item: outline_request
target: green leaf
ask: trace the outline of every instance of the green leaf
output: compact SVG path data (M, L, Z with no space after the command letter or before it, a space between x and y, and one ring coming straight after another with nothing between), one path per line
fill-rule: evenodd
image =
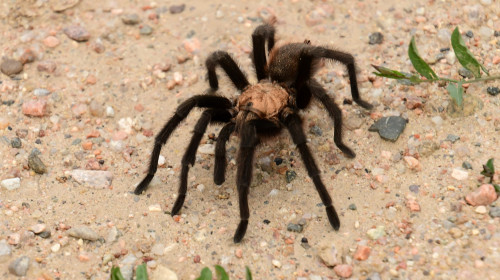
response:
M500 185L496 184L493 184L494 187L496 192L499 193L500 193Z
M426 78L430 80L438 79L438 76L436 74L426 62L422 59L418 53L414 38L415 37L412 37L408 50L408 54L411 61L414 67L417 71L420 74Z
M219 280L229 280L229 278L224 268L218 265L215 265L215 267L217 278Z
M481 77L481 73L480 68L489 76L487 69L476 60L465 44L461 35L460 34L458 27L456 27L452 34L451 39L451 43L456 56L461 65L465 68L472 72L475 77L477 78Z
M483 171L480 173L486 177L493 177L494 173L495 173L494 168L493 161L494 159L492 158L487 161L486 165L483 165Z
M375 75L388 78L397 79L403 79L407 78L404 74L398 71L387 68L386 67L378 66L372 64L372 68L373 67L379 72L373 72Z
M208 267L206 267L202 269L200 277L199 277L195 280L212 280L212 273Z
M246 280L252 280L252 275L250 270L248 266L247 265L245 269L246 271L245 276L246 274Z
M453 83L450 82L447 87L447 90L452 98L456 103L459 106L461 106L463 101L463 91L462 84L460 83L457 84Z
M145 264L140 264L142 265L137 266L136 271L136 280L148 280L148 278L147 269Z
M122 274L121 275L120 267L116 266L113 266L111 270L111 280L125 280Z

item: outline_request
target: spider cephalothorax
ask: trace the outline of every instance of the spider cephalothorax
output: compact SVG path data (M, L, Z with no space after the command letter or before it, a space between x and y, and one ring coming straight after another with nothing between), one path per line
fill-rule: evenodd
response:
M307 145L298 111L308 106L312 98L321 102L334 121L334 142L345 155L352 158L355 153L342 142L342 114L340 109L313 76L321 59L334 59L346 65L348 72L353 100L365 109L370 109L371 105L360 98L357 85L354 58L350 54L322 47L312 46L308 40L303 43L293 43L274 48L274 27L270 25L262 25L256 28L252 36L253 49L252 58L259 83L250 85L244 74L227 52L219 51L212 53L206 60L209 82L211 89L209 94L194 96L183 102L176 110L174 115L165 125L156 137L147 176L140 182L134 192L139 195L146 189L156 172L161 148L166 142L173 131L194 107L206 108L196 125L191 140L183 157L178 196L172 210L172 215L176 215L181 210L186 195L189 166L194 164L197 149L209 123L217 123L224 124L217 138L215 150L214 179L215 184L221 184L225 181L226 157L226 143L234 132L240 137L240 147L238 151L236 180L240 210L240 222L234 236L234 242L240 242L246 232L249 217L248 198L249 187L252 177L254 150L263 138L277 135L285 126L289 132L300 153L305 166L325 206L329 222L336 231L340 228L340 222L330 197L320 177L320 172ZM227 98L213 94L218 88L218 80L215 70L217 66L221 66L235 86L241 93L236 100L231 101ZM267 41L269 60L268 64L265 47Z

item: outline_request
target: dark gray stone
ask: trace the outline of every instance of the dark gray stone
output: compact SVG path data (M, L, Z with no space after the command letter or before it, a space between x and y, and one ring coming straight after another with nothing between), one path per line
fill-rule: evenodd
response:
M357 206L353 203L354 204L350 204L348 207L349 210L354 210L352 211L357 210Z
M11 142L11 146L14 148L20 148L22 147L22 143L20 139L21 138L16 137L12 139Z
M499 217L500 217L500 207L491 207L489 213L489 214L492 218Z
M310 132L315 135L320 136L322 135L322 131L320 127L316 125L315 125L310 128Z
M463 76L461 77L470 78L474 78L474 76L472 72L467 69L463 67L460 67L458 71L459 75Z
M499 94L500 93L500 89L497 87L488 87L487 89L487 93L493 96L495 96Z
M185 4L180 4L182 5L173 5L169 7L169 10L171 14L177 14L183 12L185 8Z
M455 135L451 134L449 134L445 140L454 143L460 139L460 136Z
M466 169L472 170L473 169L471 164L469 162L465 161L464 161L462 165L463 168Z
M403 131L407 123L407 120L401 117L397 116L392 116L388 117L384 117L372 125L368 130L374 132L378 132L381 137L385 140L395 142L399 137L399 136Z
M410 185L409 188L410 191L414 193L418 194L419 192L420 185Z
M376 44L381 44L383 41L384 37L382 33L380 32L375 32L369 35L369 44L373 45Z
M286 179L287 183L289 183L295 179L297 175L295 171L291 170L287 170L285 176L286 174Z
M33 152L29 155L28 160L28 166L34 171L39 174L43 174L47 172L47 169L45 165L38 156L38 153L34 152Z

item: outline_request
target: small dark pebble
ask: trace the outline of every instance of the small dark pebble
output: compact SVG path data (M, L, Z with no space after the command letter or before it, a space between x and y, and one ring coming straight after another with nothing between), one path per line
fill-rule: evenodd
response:
M310 132L315 135L320 136L322 135L322 131L320 127L316 125L315 125L310 128Z
M302 237L301 242L302 243L308 243L308 239L306 237Z
M268 224L270 224L270 220L266 219L265 220L264 218L263 223Z
M462 165L462 166L464 169L468 169L472 170L473 169L471 164L469 162L465 161L464 161Z
M494 35L495 37L499 37L500 35L500 31L494 31Z
M383 42L383 38L384 38L383 34L379 32L375 32L369 35L369 44L373 45L376 44L381 44Z
M499 94L500 93L500 89L497 87L488 87L487 89L487 93L493 96L495 96Z
M22 143L20 139L21 138L16 137L12 139L11 142L11 146L14 148L20 148L22 147Z
M286 177L287 184L288 183L292 182L295 178L296 178L297 174L295 171L291 170L287 170L285 175Z
M460 139L460 136L455 135L451 134L449 134L445 140L454 143Z
M409 188L410 191L414 193L418 194L419 192L420 185L410 185Z
M80 139L74 139L71 145L77 145L81 143L83 141Z
M44 230L46 231L43 231L38 234L36 234L42 238L46 239L51 237L51 232L48 230Z
M13 100L6 100L1 102L3 103L1 104L5 105L10 106L16 102Z
M292 232L296 232L299 233L303 231L303 226L298 224L290 223L287 226L287 230Z
M350 204L348 207L349 210L353 210L353 211L357 210L357 206L354 204Z
M383 117L367 129L372 132L378 132L382 139L394 142L398 139L400 135L403 131L408 121L408 120L398 116L391 116L387 117Z
M169 7L169 10L171 14L177 14L183 12L185 9L185 4L180 4L182 5L173 5Z
M448 47L444 47L446 48L442 48L441 47L440 52L446 52L450 51L450 48Z
M41 139L36 139L35 142L37 144L41 144L41 142L42 144Z
M468 78L472 78L474 77L473 73L469 70L463 67L460 67L458 71L459 75L461 75L463 77Z
M473 32L469 30L470 31L468 31L464 34L469 38L473 38L474 37L474 33Z
M35 172L39 174L43 174L48 171L45 165L38 156L37 153L32 152L29 156L28 159L28 166Z
M274 159L275 164L278 165L282 164L283 163L283 159L278 157Z

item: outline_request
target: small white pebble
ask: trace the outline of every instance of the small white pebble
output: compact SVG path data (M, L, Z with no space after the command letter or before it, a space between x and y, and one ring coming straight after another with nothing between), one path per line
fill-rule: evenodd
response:
M487 212L487 210L485 206L481 205L477 207L476 206L475 212L481 214L486 214Z
M281 266L281 262L277 260L273 259L272 262L272 263L275 267L280 268Z
M153 204L155 205L150 205L148 208L150 212L161 212L161 206L158 204Z
M110 117L114 117L115 113L113 108L111 106L107 106L106 109L106 116L112 118Z
M163 166L165 164L166 160L164 156L160 155L158 161L158 166Z
M269 194L269 196L276 196L277 195L279 191L276 189L272 189Z
M198 184L196 188L197 188L198 191L203 192L203 191L205 188L206 187L202 184Z
M55 253L59 251L61 247L62 246L58 243L54 244L51 248L51 251Z

